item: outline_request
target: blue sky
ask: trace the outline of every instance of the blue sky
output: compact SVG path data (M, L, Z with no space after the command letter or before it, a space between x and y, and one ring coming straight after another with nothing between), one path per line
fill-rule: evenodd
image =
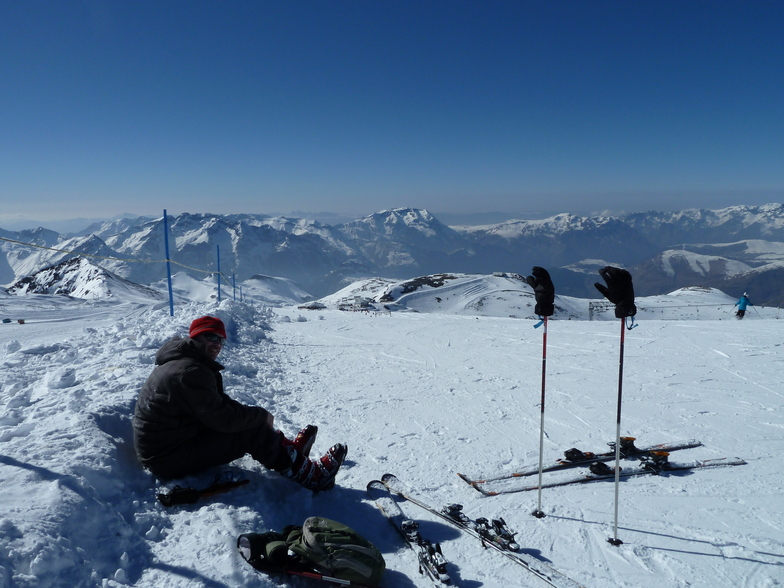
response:
M501 212L524 218L542 213L657 210L780 202L784 197L784 3L779 1L435 1L174 1L0 0L0 222L20 217L48 219L185 212L254 213L330 211L353 217L392 207L413 206L448 215Z

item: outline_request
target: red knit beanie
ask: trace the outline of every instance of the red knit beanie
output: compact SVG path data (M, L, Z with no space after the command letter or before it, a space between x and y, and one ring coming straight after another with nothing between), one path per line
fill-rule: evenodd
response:
M191 324L190 328L189 335L192 338L202 333L213 333L225 339L227 338L224 324L219 318L210 316L204 316L194 320Z

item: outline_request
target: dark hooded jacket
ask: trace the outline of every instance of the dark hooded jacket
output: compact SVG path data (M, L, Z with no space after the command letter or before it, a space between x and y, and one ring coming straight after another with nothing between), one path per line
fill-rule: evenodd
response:
M143 465L147 466L159 460L164 460L205 432L238 433L252 429L260 430L269 429L267 424L268 412L263 408L244 405L228 397L224 392L221 371L223 366L204 355L192 339L175 337L163 345L156 354L156 366L144 384L137 400L133 421L134 442L137 454Z

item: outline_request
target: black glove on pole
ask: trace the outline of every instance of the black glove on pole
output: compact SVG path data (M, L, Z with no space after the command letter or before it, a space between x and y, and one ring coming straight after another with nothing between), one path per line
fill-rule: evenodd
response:
M636 308L634 302L634 292L630 273L626 270L610 266L599 269L599 274L607 283L606 287L598 282L594 284L601 294L611 302L616 305L615 310L615 314L616 318L624 318L636 315Z
M527 283L534 289L536 303L535 310L536 314L543 317L544 330L543 335L542 376L541 401L540 430L539 475L538 504L537 508L532 514L539 518L546 516L542 510L542 480L545 401L547 325L547 318L554 313L554 288L548 272L543 267L535 266L532 270L532 275L526 278Z
M545 317L552 316L554 312L554 296L555 294L554 287L548 272L542 267L536 266L532 268L532 274L526 278L527 283L533 288L536 300L535 313L540 316Z
M616 429L615 491L614 524L614 536L607 541L613 545L619 545L623 543L618 537L618 513L620 470L620 441L624 345L625 323L627 317L633 317L636 313L631 275L628 271L614 267L608 266L599 270L599 274L607 282L607 287L595 282L595 287L611 302L616 305L615 316L621 319L620 350L618 385L617 416Z

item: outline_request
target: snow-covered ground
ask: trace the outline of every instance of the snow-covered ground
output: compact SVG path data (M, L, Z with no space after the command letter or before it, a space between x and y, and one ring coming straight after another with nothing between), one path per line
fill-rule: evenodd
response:
M0 297L0 332L0 587L97 586L131 585L146 588L311 585L310 579L266 578L242 561L234 546L239 533L281 528L316 514L342 521L368 536L383 552L387 562L385 588L429 586L415 560L364 493L368 481L390 471L409 483L425 501L438 506L459 501L470 516L503 517L516 530L523 549L588 588L620 587L770 588L784 584L784 518L782 328L777 309L751 307L744 321L731 319L733 299L715 292L683 291L668 298L641 299L638 327L625 333L622 434L636 436L640 445L697 437L704 446L672 454L673 461L738 455L749 464L677 475L630 478L620 484L618 548L606 542L613 532L614 486L610 481L548 489L541 494L545 518L535 519L536 491L485 498L455 476L503 473L538 461L543 334L531 320L457 311L372 313L266 307L232 301L179 304L172 319L165 304L83 302L55 296ZM320 426L317 453L339 440L348 443L349 454L334 491L315 495L246 459L179 484L207 486L219 471L243 472L251 483L216 499L167 511L154 496L164 486L137 465L131 442L130 419L138 389L151 370L155 350L173 334L185 334L192 318L208 313L220 315L229 325L230 343L221 354L228 391L242 402L264 405L276 415L276 424L290 435L307 422ZM601 452L615 436L620 328L604 314L589 322L587 314L549 321L544 456L552 460L571 447ZM407 514L420 520L422 535L441 543L455 584L468 588L539 585L519 567L412 505L403 504Z

